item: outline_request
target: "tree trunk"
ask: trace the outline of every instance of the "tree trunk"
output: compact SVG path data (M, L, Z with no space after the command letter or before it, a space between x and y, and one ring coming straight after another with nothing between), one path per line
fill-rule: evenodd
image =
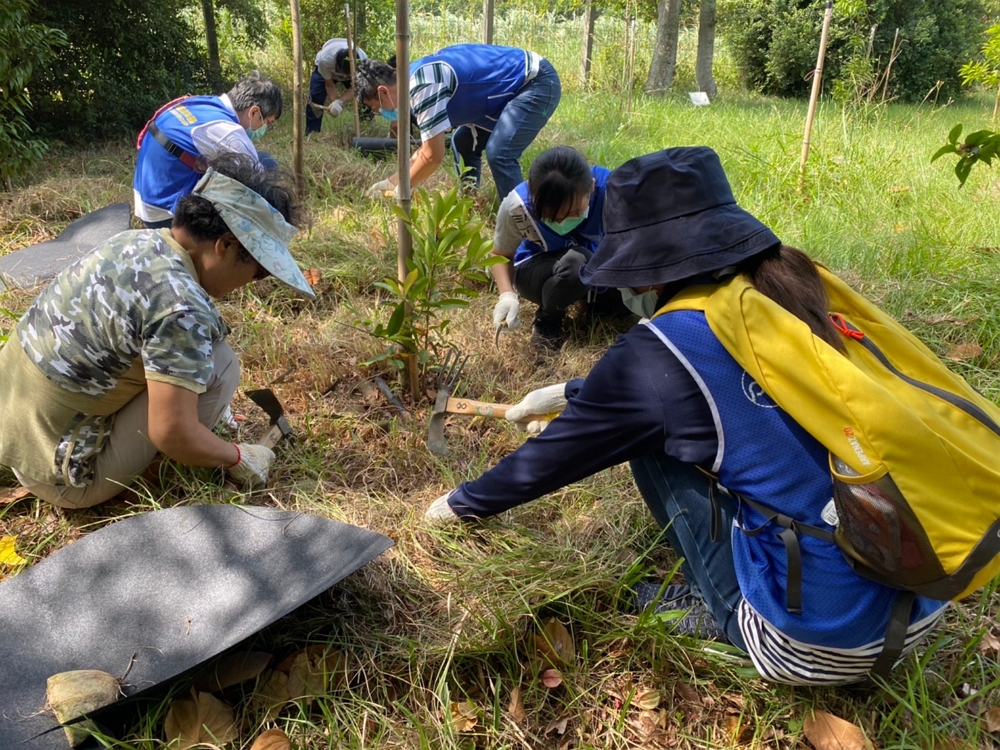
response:
M714 48L716 24L716 0L701 0L699 22L696 67L696 80L699 90L707 94L711 100L716 96L717 88L713 75Z
M680 12L682 0L660 0L658 8L656 41L645 88L646 92L653 94L665 92L670 86L675 75Z
M202 7L205 26L208 55L210 84L215 94L220 94L224 92L221 70L221 64L219 55L218 40L215 19L213 0L202 0Z
M582 68L582 77L584 85L588 84L592 61L594 35L596 20L599 10L594 8L593 0L586 0L583 23L584 27L583 53Z

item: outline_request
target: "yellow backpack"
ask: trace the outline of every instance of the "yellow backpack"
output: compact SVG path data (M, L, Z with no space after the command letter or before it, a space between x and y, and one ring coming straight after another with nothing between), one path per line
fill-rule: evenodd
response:
M704 310L709 326L729 353L782 409L829 450L837 519L834 541L859 573L896 588L940 600L959 599L977 590L1000 572L1000 409L947 367L911 333L821 265L816 264L830 299L831 319L845 336L847 357L811 333L808 325L756 290L742 274L713 287L692 287L676 297L662 310Z

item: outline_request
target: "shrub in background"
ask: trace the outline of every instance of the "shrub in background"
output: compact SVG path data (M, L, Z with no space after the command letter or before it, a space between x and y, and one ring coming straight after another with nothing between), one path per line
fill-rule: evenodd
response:
M868 57L876 74L887 66L897 28L903 41L893 65L886 95L919 102L940 84L939 97L960 97L960 67L975 51L984 26L981 0L840 0L834 8L823 76L830 82L858 72L858 64L848 65L853 60ZM825 0L729 0L722 5L722 32L732 49L745 85L763 93L787 96L808 96L817 54Z
M45 142L35 137L27 118L32 106L32 100L26 87L34 72L50 63L59 47L65 43L65 36L57 30L30 22L29 16L32 5L31 0L7 0L0 8L0 179L9 190L12 178L24 173L44 154L47 148Z

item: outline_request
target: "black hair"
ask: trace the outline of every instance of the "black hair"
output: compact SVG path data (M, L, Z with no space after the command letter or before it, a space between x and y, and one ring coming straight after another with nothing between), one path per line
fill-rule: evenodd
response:
M359 62L356 67L355 80L355 95L361 103L377 98L378 86L388 86L396 84L396 70L383 62L369 58Z
M218 172L239 182L262 197L292 225L298 225L301 219L301 210L295 193L283 172L278 169L262 169L252 157L239 153L228 152L220 155L209 161L208 166L215 168ZM196 240L214 240L232 232L214 205L206 197L191 194L181 198L176 207L172 226L186 230ZM251 256L247 253L239 256L241 260L249 260Z
M238 113L245 111L256 105L260 107L262 119L272 118L277 119L281 117L283 106L281 92L278 84L255 70L246 77L237 82L229 92L228 96L233 107Z
M542 152L536 158L529 169L528 185L534 210L537 216L542 219L554 219L562 208L584 193L589 193L593 185L593 177L587 160L579 151L567 146L557 146Z
M804 252L794 247L778 244L737 264L737 271L747 274L756 289L806 323L815 335L843 354L847 351L842 338L829 319L829 298L813 260Z
M351 64L349 51L346 47L337 51L334 58L334 81L346 84L346 88L351 88ZM355 68L358 64L357 54L355 54Z

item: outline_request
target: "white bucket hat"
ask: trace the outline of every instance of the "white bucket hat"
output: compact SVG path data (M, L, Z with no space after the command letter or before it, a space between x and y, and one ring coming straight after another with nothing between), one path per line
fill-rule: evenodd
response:
M284 217L260 195L239 182L210 168L195 186L193 193L209 200L218 211L226 224L243 246L262 267L281 282L309 298L314 300L315 294L288 249L288 244L298 231L296 227L285 221Z

